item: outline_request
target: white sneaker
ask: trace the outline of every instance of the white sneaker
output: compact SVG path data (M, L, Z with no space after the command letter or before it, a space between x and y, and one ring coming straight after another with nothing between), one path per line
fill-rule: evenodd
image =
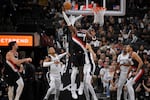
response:
M78 90L78 94L81 95L83 94L84 84L82 81L80 84L80 86Z
M73 100L74 99L78 99L78 97L76 91L76 86L77 88L76 84L73 84L71 87L71 92Z
M76 91L71 91L72 97L74 99L78 99L78 97L76 93Z

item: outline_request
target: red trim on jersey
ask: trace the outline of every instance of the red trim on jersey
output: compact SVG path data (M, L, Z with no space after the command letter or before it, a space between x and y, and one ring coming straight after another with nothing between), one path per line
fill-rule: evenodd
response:
M19 70L16 64L12 63L14 62L10 60L8 60L13 66L15 69Z
M133 80L135 81L133 82L136 82L141 78L144 73L144 69L140 69L136 76L135 76Z
M75 35L76 36L72 36L72 38L76 39L80 44L81 45L85 48L86 48L86 43L85 43L79 38Z

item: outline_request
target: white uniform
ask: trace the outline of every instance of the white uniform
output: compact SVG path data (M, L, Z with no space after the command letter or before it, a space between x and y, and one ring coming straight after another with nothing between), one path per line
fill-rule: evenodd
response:
M127 79L127 75L129 68L130 67L122 65L120 64L127 64L131 63L132 65L132 62L129 58L129 54L128 53L125 55L124 56L122 52L118 57L117 60L117 62L121 65L120 67L120 74L118 83L117 94L117 100L120 100L121 98L122 90L125 83ZM125 100L127 99L126 96L127 98L126 94L128 93L124 92L124 98Z
M61 81L61 73L60 75L61 69L61 64L60 63L58 64L53 63L57 61L60 62L60 60L64 55L65 57L66 53L64 53L59 55L55 54L55 56L49 55L48 55L51 59L51 63L47 62L49 63L49 70L50 84L49 82L50 88L48 90L44 99L47 100L48 100L48 99L51 93L52 94L54 91L55 93L55 100L58 100L59 98L60 89ZM46 67L47 67L46 64L43 63L43 66Z
M94 60L92 54L93 53L89 53L88 57L87 55L85 59L86 63L84 66L84 72L83 70L84 74L84 80L85 88L84 89L86 100L90 100L89 92L90 92L93 98L93 100L98 100L95 93L94 89L91 83L92 77L91 73L94 73L95 69L95 65ZM86 58L89 57L91 58ZM90 61L91 59L91 63Z
M61 70L61 64L59 64L61 63L57 64L54 63L50 65L50 71L49 69L50 75L55 77L56 76L60 76L60 70L61 72L60 68ZM50 59L55 62L56 61L60 62L60 60L57 54L55 54L55 57L51 55L48 55L52 58Z

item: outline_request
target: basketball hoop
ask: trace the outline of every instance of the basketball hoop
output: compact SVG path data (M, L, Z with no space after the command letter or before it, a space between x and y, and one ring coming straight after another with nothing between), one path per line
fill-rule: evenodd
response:
M104 22L104 16L106 9L107 8L101 7L96 7L92 9L92 10L94 14L94 23L99 24L101 26L103 26Z
M86 10L80 9L79 9L82 5L79 6L78 3L74 4L72 8L74 9L67 10L66 13L67 14L76 16L81 15L92 15L93 16L94 15L92 10L90 8L91 6L94 7L95 3L93 2L90 3L91 0L83 0L81 1L86 1L85 5L82 6L85 6ZM120 9L121 10L116 10L118 11L111 9L106 9L105 12L104 16L124 16L126 13L126 1L128 0L120 0L120 5L119 3ZM101 5L102 7L107 8L106 1L108 0L101 0L103 1L103 5ZM64 0L67 1L71 1L69 2L74 1L76 0L74 0ZM97 4L96 7L98 7Z
M94 16L94 21L93 22L100 25L101 26L103 26L104 22L104 17L106 9L107 8L101 7L90 7L86 8L83 6L81 6L80 10L75 10L77 11L73 10L72 11L72 12L69 10L65 12L67 13L69 11L70 13L68 14L76 16L74 15L84 15L82 16L86 15L90 15ZM75 12L77 13L74 13Z

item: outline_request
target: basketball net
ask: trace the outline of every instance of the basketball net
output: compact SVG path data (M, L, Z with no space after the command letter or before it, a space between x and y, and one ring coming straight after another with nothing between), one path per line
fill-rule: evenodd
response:
M97 6L97 4L91 4L87 5L81 5L78 11L78 6L74 6L73 9L75 10L67 10L71 12L69 14L74 16L75 15L80 15L84 16L89 15L93 15L94 16L94 20L93 23L100 24L98 25L103 26L104 22L104 17L106 9L107 8Z
M100 7L96 7L92 9L92 10L94 14L94 23L99 24L101 26L103 26L104 22L104 16L106 9L107 8Z

